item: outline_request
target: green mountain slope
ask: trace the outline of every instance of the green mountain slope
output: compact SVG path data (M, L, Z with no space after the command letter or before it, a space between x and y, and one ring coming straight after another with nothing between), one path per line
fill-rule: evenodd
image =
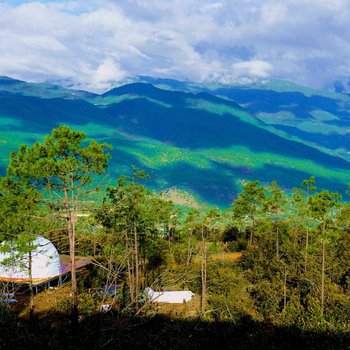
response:
M0 76L0 91L14 93L26 96L31 96L43 98L54 98L77 99L81 99L90 98L96 95L93 93L84 91L68 89L58 85L49 83L27 83L27 82L3 76Z
M9 88L10 83L0 84L0 171L4 171L10 150L15 149L22 143L33 143L36 139L40 139L58 124L64 123L86 132L89 137L113 144L112 158L109 171L112 179L129 170L132 164L145 170L152 176L147 185L153 188L165 190L173 187L190 192L202 201L223 206L231 203L243 181L258 179L265 183L276 180L287 189L298 186L301 181L311 175L315 175L320 186L344 192L348 183L350 166L348 161L338 156L328 147L312 147L312 142L261 119L259 107L267 109L280 108L289 99L294 102L296 96L267 89L267 96L274 96L273 93L282 94L277 106L270 106L265 101L264 89L244 88L248 91L235 91L231 86L228 91L217 90L224 88L216 86L214 91L206 86L192 85L192 94L180 81L174 90L157 88L149 84L139 83L126 85L98 95L64 89L61 96L50 96L50 85L46 84L38 90L36 84L25 83L24 92L15 80L16 90ZM324 100L315 99L313 106L326 113L330 108ZM307 109L308 97L304 95L303 110ZM304 131L296 126L298 133ZM264 97L260 99L259 91ZM253 91L248 98L249 90ZM303 94L297 91L292 94ZM345 111L341 118L345 119Z
M286 138L299 141L325 152L350 160L350 96L343 94L322 92L287 82L274 80L246 85L233 85L211 84L200 85L189 82L180 82L167 79L140 77L139 80L150 83L160 87L175 91L197 92L206 91L222 98L233 100L241 105L245 110L265 124L265 128Z

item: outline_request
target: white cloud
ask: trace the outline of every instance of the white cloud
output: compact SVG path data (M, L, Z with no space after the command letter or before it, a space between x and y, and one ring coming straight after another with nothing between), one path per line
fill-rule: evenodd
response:
M270 78L280 78L315 87L321 87L336 79L348 78L350 70L350 8L347 0L250 0L222 1L204 0L88 0L82 1L72 0L52 1L27 2L22 5L0 4L0 44L2 51L0 58L0 74L34 81L45 80L71 80L77 87L98 90L108 89L116 80L123 80L128 75L159 75L172 78L195 80L216 80L224 82L241 81Z
M260 60L251 60L249 61L245 61L236 63L232 65L235 74L239 76L244 76L256 78L268 78L273 67L270 63Z
M91 81L91 88L95 90L104 90L110 88L110 82L115 81L121 81L125 79L127 75L126 72L121 69L118 63L113 61L111 58L107 58L99 65L96 71L92 74Z

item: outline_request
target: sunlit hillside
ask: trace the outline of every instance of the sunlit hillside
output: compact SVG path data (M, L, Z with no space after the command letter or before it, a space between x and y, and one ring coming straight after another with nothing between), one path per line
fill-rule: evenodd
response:
M315 175L320 186L343 193L350 181L348 155L350 148L348 129L350 125L350 99L347 95L323 93L283 82L272 82L258 85L242 86L203 85L148 78L139 78L142 82L121 86L100 95L71 90L48 84L31 84L3 77L0 81L0 146L1 152L0 166L3 174L11 151L23 143L30 144L39 139L57 125L66 124L76 129L85 131L90 138L109 143L113 146L110 168L110 181L129 170L131 163L151 174L148 186L158 190L176 189L188 192L199 201L224 206L231 204L243 182L258 179L266 184L275 179L285 189L290 189L311 175Z

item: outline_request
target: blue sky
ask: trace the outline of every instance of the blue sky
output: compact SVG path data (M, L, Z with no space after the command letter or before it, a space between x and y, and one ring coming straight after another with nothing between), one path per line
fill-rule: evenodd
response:
M0 2L0 43L2 50L0 58L0 74L31 81L67 81L76 87L96 91L106 90L116 83L137 75L147 75L194 81L214 81L224 83L249 83L258 80L281 79L320 89L331 89L336 81L347 88L350 75L350 0L166 0L61 0L31 1L9 0Z

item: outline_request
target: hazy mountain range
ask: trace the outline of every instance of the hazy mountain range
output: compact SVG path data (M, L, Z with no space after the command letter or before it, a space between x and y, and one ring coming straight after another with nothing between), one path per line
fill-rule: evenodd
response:
M29 144L49 133L52 128L63 123L87 133L88 137L112 144L113 148L109 171L111 180L123 173L128 173L131 164L141 168L152 176L147 185L158 190L175 189L191 193L197 200L224 206L231 204L243 181L257 180L266 184L274 180L287 189L299 186L300 182L311 175L315 175L319 186L344 193L350 180L350 98L347 94L321 92L282 81L270 81L247 85L200 84L157 78L139 77L132 83L117 87L101 95L68 89L49 83L28 83L3 76L0 80L0 171L4 173L8 160L9 152L23 143Z

